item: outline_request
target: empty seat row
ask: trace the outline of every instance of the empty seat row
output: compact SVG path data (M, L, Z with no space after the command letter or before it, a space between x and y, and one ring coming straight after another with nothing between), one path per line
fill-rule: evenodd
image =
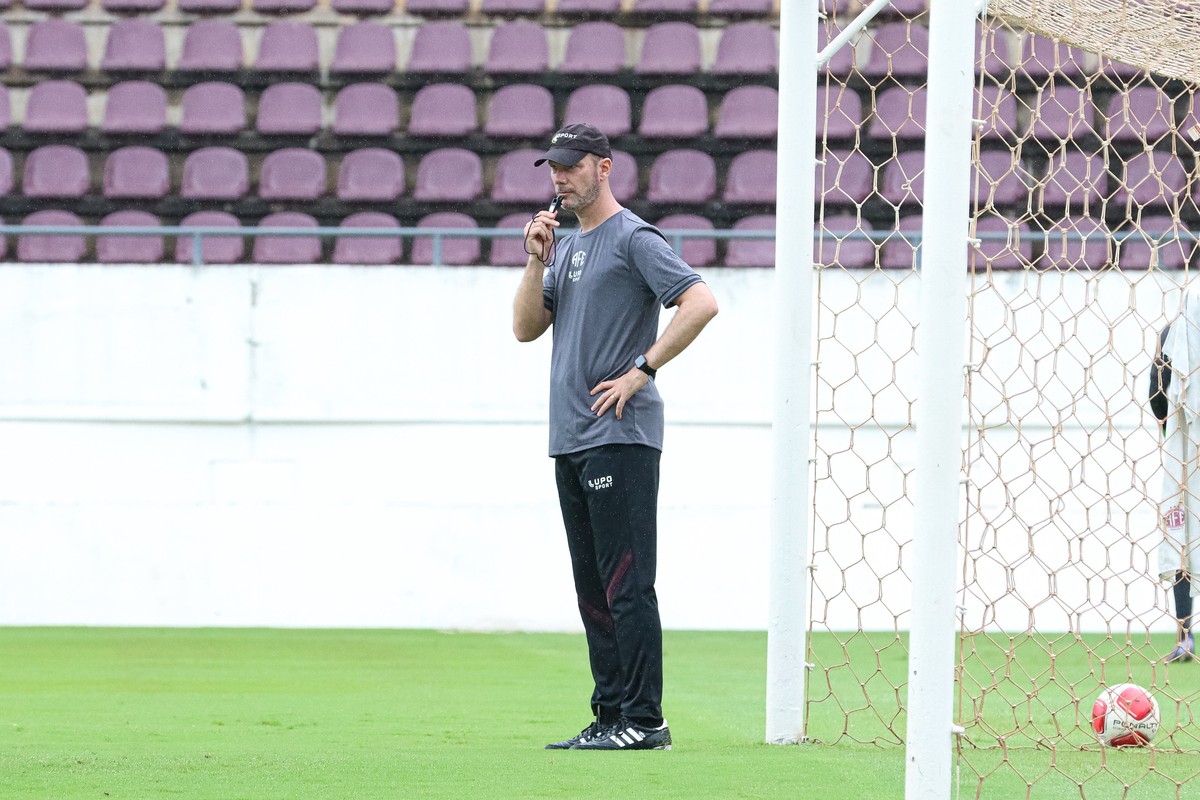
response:
M256 58L247 64L242 31L231 19L201 19L188 25L178 59L168 64L165 34L158 22L135 16L111 23L99 69L109 72L235 72L247 68L266 73L316 73L322 69L317 30L309 23L273 21L263 28ZM631 66L625 29L607 20L582 23L569 31L564 59L553 67L560 73L575 75L614 75L627 68L644 75L692 75L703 69L700 30L685 22L659 23L645 30L640 55ZM395 29L370 21L340 27L333 55L327 66L329 74L388 74L400 70ZM429 22L417 29L404 70L415 74L463 74L476 67L469 28L459 21ZM84 26L71 20L54 18L33 22L28 31L22 67L33 72L84 72L89 66ZM498 25L492 33L482 67L488 74L542 74L551 68L547 31L537 23L519 20ZM722 75L745 74L770 75L777 70L777 34L771 26L760 22L732 23L722 31L709 72ZM8 28L0 24L0 69L13 65L13 51Z
M703 11L712 15L763 16L773 13L775 0L710 0L701 8L700 0L634 0L633 13L695 15ZM547 0L481 0L480 10L485 14L541 14L555 11L560 14L615 14L621 11L621 0L560 0L548 6ZM394 0L332 0L332 7L336 12L354 14L386 14L400 9L414 14L467 15L471 0ZM108 12L155 12L172 5L179 11L191 13L231 13L242 9L241 0L176 0L173 4L166 0L101 0L101 7ZM265 13L307 12L317 7L317 0L253 0L251 6L253 10ZM60 12L83 10L90 0L20 0L26 10ZM10 8L15 0L0 0L0 8ZM836 0L824 0L830 5Z

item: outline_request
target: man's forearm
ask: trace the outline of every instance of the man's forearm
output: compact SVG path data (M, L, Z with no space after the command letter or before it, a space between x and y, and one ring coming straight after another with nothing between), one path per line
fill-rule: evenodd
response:
M541 336L549 326L552 318L550 313L543 305L542 277L544 269L540 261L534 256L530 256L526 266L514 300L513 330L518 341L525 342L532 341Z
M684 292L680 299L674 316L659 338L644 354L649 364L655 369L660 368L682 352L693 342L708 323L718 312L716 301L707 286L702 283L697 283Z

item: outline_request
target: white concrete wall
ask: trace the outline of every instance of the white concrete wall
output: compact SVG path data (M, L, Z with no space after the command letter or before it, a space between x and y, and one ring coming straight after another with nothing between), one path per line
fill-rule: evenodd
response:
M549 339L521 346L510 335L510 308L518 272L483 268L5 266L0 272L0 624L362 626L571 630L579 626L545 441ZM659 374L669 420L661 491L659 593L665 626L673 628L765 628L770 449L772 273L716 269L705 276L720 300L721 314L693 346ZM837 628L904 626L910 590L899 561L912 533L904 480L913 460L906 402L872 403L869 377L851 391L856 376L891 375L888 351L912 336L918 281L827 270L821 284L823 349L818 409L830 409L817 418L817 624ZM1096 292L1145 312L1108 328L1132 361L1168 305L1170 286L1146 279L1134 291L1119 277L1099 283ZM979 619L1024 629L1030 603L990 599L986 587L963 601ZM1127 615L1139 624L1163 625L1144 567L1115 578L1133 589ZM1006 518L980 488L992 535L1021 549L1031 533L1016 509ZM1154 444L1139 408L1118 413L1119 426L1143 449ZM1135 532L1154 532L1154 507L1124 494ZM1078 515L1038 526L1061 541L1092 523ZM1093 370L1101 385L1086 392L1131 393L1122 375ZM1094 613L1078 622L1042 611L1047 626L1105 626ZM1027 277L999 278L996 295L1029 293ZM916 362L906 354L890 392L900 397ZM1147 458L1126 469L1150 481L1157 465ZM1045 592L1045 576L1030 573L1026 593ZM1083 550L1102 572L1110 552Z

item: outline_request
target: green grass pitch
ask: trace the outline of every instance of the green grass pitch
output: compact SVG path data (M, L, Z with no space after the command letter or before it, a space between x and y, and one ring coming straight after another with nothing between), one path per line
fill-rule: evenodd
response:
M182 798L201 800L455 798L833 798L843 800L903 798L904 749L850 741L887 740L889 727L902 734L904 718L891 711L906 670L903 648L857 639L851 664L814 680L809 726L817 737L836 743L773 748L764 744L765 633L666 632L666 710L676 742L675 751L619 754L544 751L543 743L572 735L586 723L589 680L582 636L359 630L0 628L0 799L39 800ZM1200 798L1200 757L1152 750L1108 752L1059 747L1053 757L1046 749L972 751L956 761L959 798ZM1172 669L1170 691L1200 704L1200 663ZM1082 647L1057 657L1056 673L1087 675L1093 667ZM838 663L846 651L830 636L817 635L813 650L825 665ZM999 728L1004 727L1007 702L982 711ZM1020 657L1036 684L1040 648ZM1189 709L1177 704L1163 710L1171 726ZM981 656L974 673L996 669Z

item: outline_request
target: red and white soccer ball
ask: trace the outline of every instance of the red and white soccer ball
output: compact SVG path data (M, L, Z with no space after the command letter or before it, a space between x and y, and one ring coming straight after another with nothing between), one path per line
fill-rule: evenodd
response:
M1135 684L1128 683L1102 689L1093 706L1092 715L1093 728L1102 745L1113 747L1138 747L1147 745L1156 735L1160 726L1160 713L1157 701L1147 690Z

